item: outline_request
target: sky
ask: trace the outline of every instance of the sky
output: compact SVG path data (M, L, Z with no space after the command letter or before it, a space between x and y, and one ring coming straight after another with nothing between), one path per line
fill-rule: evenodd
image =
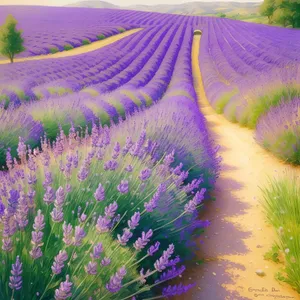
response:
M0 5L37 5L58 6L62 6L67 4L74 3L81 1L82 0L0 0ZM200 1L186 0L133 0L108 0L107 2L122 6L137 4L149 5L162 4L179 4L189 2L196 2ZM232 1L243 2L257 2L260 0L234 0ZM227 0L205 0L206 2L225 1Z

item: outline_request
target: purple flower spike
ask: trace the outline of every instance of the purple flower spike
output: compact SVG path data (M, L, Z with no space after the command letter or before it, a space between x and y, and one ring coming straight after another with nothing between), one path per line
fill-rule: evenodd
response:
M38 210L37 215L34 220L34 223L33 227L35 231L41 231L43 230L45 225L44 220L44 216L41 212L41 210Z
M162 295L166 297L170 297L178 295L181 295L185 293L189 290L194 286L194 284L190 284L186 286L180 283L179 285L169 286L168 287L163 289Z
M106 257L101 260L101 264L102 266L106 266L110 265L111 261L111 259Z
M159 250L160 242L157 242L149 248L147 252L148 255L151 256L152 256Z
M122 180L120 184L117 187L118 191L123 194L127 194L129 191L129 185L128 181L124 180Z
M53 187L47 186L46 191L43 198L44 202L48 205L54 202L55 194L54 196L54 192L52 188Z
M149 179L152 173L152 170L148 168L143 170L140 172L139 178L141 181L145 181L145 180Z
M102 243L100 243L96 244L93 248L93 253L90 254L90 256L94 259L99 259L101 255L101 254L103 251L103 247Z
M142 233L142 237L138 238L136 242L135 242L133 246L134 246L134 248L138 251L142 250L148 243L153 234L153 231L150 229L147 233L143 232Z
M122 281L125 276L127 272L126 271L125 266L124 266L118 270L115 275L114 275L110 278L110 282L107 284L106 285L107 290L112 293L115 293L119 291L122 287Z
M121 147L120 149L120 144L117 142L114 148L114 151L112 157L113 159L117 159L120 153Z
M72 295L71 291L72 287L73 284L69 281L69 275L66 275L66 281L62 282L61 283L59 289L56 289L55 292L55 300L65 300L71 297Z
M106 217L113 218L115 215L116 209L117 211L118 206L116 202L112 202L114 203L110 204L106 207L105 208L105 213Z
M170 244L167 250L163 251L163 255L154 263L154 266L157 271L162 272L167 266L169 262L169 258L170 258L174 251L174 245L172 244Z
M131 231L127 228L126 227L123 231L123 235L121 236L119 233L117 236L118 240L121 245L125 246L129 240L132 236L133 235Z
M109 232L108 231L110 230L110 226L109 226L111 222L111 220L105 216L103 217L104 216L99 216L98 220L97 221L96 228L99 233Z
M131 171L132 173L133 169L132 165L128 165L125 169L126 171L130 173Z
M82 182L86 180L89 174L89 173L88 169L84 166L82 166L78 173L77 177L80 182Z
M74 245L77 246L81 246L83 238L87 235L86 234L84 230L84 229L79 226L76 226L75 228L75 232Z
M177 277L182 274L185 270L186 269L185 266L182 266L177 269L174 265L172 268L172 269L165 271L167 272L162 273L158 281L157 279L156 283L162 281L167 281Z
M9 287L13 290L20 290L22 287L22 275L21 277L22 271L22 263L20 262L19 255L18 257L17 255L15 264L12 264L12 268L11 272L12 276L9 277Z
M104 170L112 170L112 171L117 169L118 168L118 164L117 161L113 160L109 160L111 161L107 161L104 165Z
M68 257L67 252L64 250L60 250L59 253L54 259L53 265L51 267L53 273L55 274L59 274L61 273L64 266L64 262L67 261Z
M132 216L130 220L128 220L128 225L129 229L133 230L139 225L140 217L140 212L135 212L133 216Z
M166 156L163 161L164 165L169 166L170 166L170 164L174 162L175 158L174 160L175 151L173 150L170 154L166 155Z
M92 275L96 275L97 273L97 262L94 262L90 261L86 267L85 265L85 270L87 274Z
M95 192L94 195L95 199L98 201L103 201L105 198L105 191L102 185L99 183L98 187Z
M66 224L66 222L64 222L63 227L63 240L66 245L66 246L70 246L72 243L72 236L73 228L71 224Z

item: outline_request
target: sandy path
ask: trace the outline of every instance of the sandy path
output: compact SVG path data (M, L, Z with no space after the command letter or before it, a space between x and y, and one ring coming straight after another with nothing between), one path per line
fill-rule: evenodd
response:
M72 50L64 51L53 54L42 55L23 58L16 58L13 63L20 62L47 59L59 58L79 55L85 53L91 52L94 51L111 44L122 39L135 33L141 30L142 30L142 28L138 28L136 29L128 30L128 31L108 37L106 39L94 42L88 45L81 46L73 49ZM0 60L0 64L8 64L11 62L8 60Z
M215 194L217 201L207 205L204 217L212 220L212 225L201 238L199 242L200 251L197 257L206 261L202 264L193 266L190 272L183 276L184 283L197 282L197 287L180 299L220 300L227 299L233 300L238 299L300 299L300 295L287 286L275 281L274 274L279 271L279 265L264 260L263 255L271 247L275 234L273 228L266 224L264 215L259 202L260 194L260 187L267 181L268 176L278 175L290 167L282 163L255 143L252 131L241 127L228 121L221 115L216 114L207 101L202 82L198 61L200 37L196 36L194 40L192 57L193 63L193 74L200 108L207 120L207 124L217 144L221 146L220 153L223 158L221 175L217 182ZM262 269L266 273L266 277L260 277L254 272L258 269ZM300 173L300 168L296 171Z

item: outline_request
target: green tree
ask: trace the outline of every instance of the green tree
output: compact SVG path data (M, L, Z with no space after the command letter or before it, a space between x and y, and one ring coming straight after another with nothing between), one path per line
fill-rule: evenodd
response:
M22 31L18 30L17 31L16 25L17 27L17 22L15 18L11 15L8 15L8 16L5 22L0 28L0 54L9 58L11 62L12 63L13 63L14 57L15 55L20 53L24 51L25 49L23 46L24 40L22 37Z
M281 20L281 24L284 25L284 23L288 25L292 26L293 28L300 27L300 0L276 0L276 5L281 11L281 13L278 13L279 17L279 23Z
M264 0L260 7L260 13L263 17L264 16L268 17L268 21L270 25L272 22L273 15L276 9L275 0Z

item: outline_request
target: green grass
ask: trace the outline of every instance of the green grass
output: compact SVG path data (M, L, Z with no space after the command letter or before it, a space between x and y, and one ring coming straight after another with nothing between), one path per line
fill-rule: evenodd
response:
M296 86L283 86L252 100L248 105L240 121L241 125L246 126L252 129L256 127L258 121L261 116L270 110L271 107L277 106L283 101L281 100L288 101L300 96L300 87Z
M91 44L91 41L87 39L83 39L85 40L82 40L82 45L87 45Z
M236 88L232 90L223 94L216 102L214 106L215 106L215 109L218 114L222 114L224 111L224 109L225 107L232 97L238 93L238 91Z
M59 49L57 47L53 47L49 49L49 50L51 54L55 54L55 53L59 52Z
M106 38L105 35L101 34L102 35L97 35L98 40L102 40Z
M118 28L119 33L122 33L126 31L124 28Z
M71 50L75 47L71 46L73 45L68 44L64 45L64 50L67 51Z
M275 263L279 263L280 262L279 257L279 250L280 250L278 245L276 244L274 244L271 249L267 252L265 253L264 258L265 260L269 260L275 262Z
M278 241L275 242L278 246L278 249L272 249L268 256L270 256L276 259L274 252L281 252L284 256L284 275L280 274L281 279L288 283L300 293L300 179L294 174L286 174L286 175L277 179L270 180L269 185L263 188L263 204L268 220L273 226L277 233Z

